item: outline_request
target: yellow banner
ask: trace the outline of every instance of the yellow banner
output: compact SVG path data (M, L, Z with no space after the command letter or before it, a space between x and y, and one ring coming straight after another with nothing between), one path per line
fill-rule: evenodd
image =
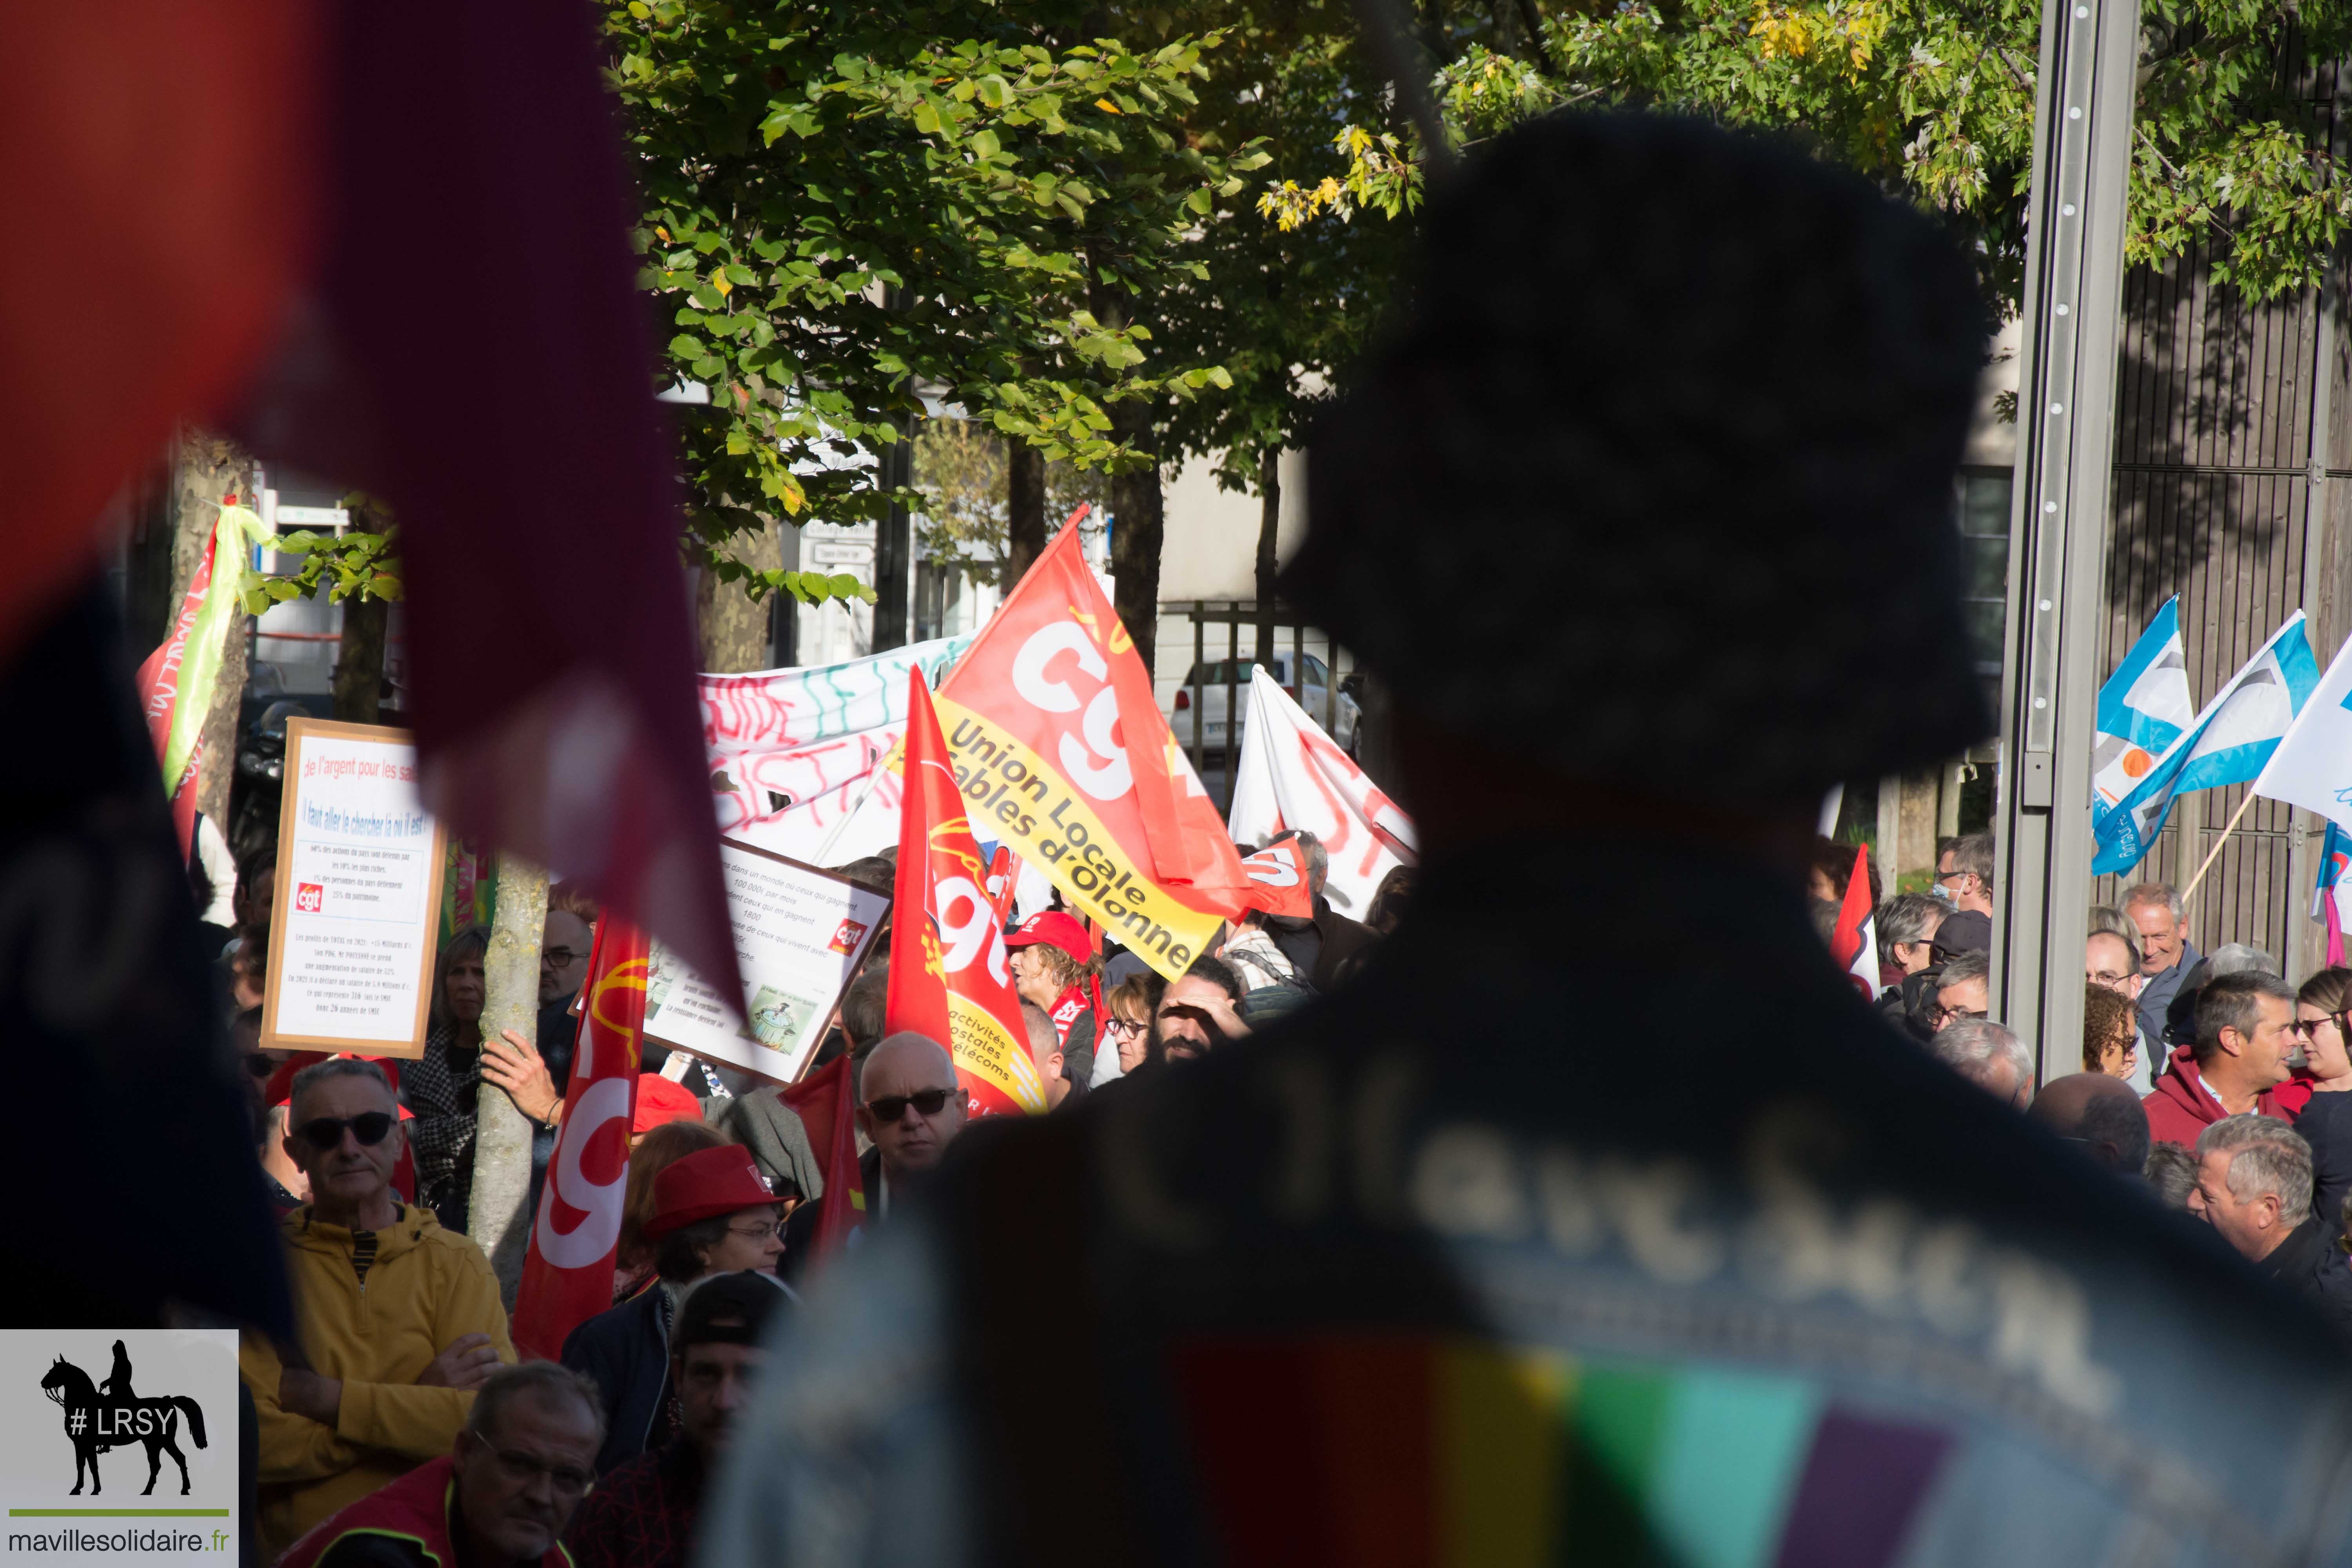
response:
M975 837L994 837L1037 868L1074 903L1160 973L1172 982L1204 951L1223 922L1220 915L1184 905L1130 860L1084 797L1068 788L1061 773L1002 729L943 695L934 700Z
M1046 1108L1042 1086L1025 1038L1016 1042L1008 1037L1001 1022L979 1001L951 990L948 994L950 1050L959 1071L980 1077L1028 1113L1042 1113Z

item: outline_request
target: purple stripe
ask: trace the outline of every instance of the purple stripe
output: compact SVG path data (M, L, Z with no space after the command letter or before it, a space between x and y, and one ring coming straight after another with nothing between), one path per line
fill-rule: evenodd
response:
M1885 1568L1902 1548L1913 1520L1950 1446L1950 1435L1939 1429L1888 1424L1832 1407L1822 1416L1792 1502L1776 1560L1777 1568Z

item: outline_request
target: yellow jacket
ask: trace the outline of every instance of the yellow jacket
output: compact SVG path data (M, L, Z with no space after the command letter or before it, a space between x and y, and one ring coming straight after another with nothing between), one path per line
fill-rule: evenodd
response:
M376 1252L362 1281L353 1263L353 1232L313 1220L306 1204L281 1221L300 1349L312 1372L343 1382L334 1426L282 1410L277 1394L285 1362L268 1339L247 1332L240 1348L240 1370L257 1413L259 1443L259 1532L264 1562L273 1558L318 1521L426 1461L448 1453L471 1407L472 1393L416 1384L416 1379L450 1342L466 1333L488 1333L507 1363L515 1360L496 1276L474 1243L442 1228L431 1210L407 1205L392 1226L375 1233Z

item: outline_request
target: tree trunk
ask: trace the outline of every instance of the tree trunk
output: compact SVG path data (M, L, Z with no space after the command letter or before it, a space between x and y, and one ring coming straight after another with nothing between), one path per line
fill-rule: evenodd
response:
M1110 507L1114 521L1110 567L1115 579L1116 610L1148 669L1157 676L1154 664L1163 521L1160 468L1156 460L1140 468L1112 476ZM1149 405L1129 401L1113 409L1113 431L1119 438L1148 447L1154 441Z
M181 429L174 459L173 571L165 620L176 616L227 497L235 496L240 503L254 506L252 459L227 438L191 428ZM219 676L201 731L203 767L197 792L197 810L227 831L229 795L235 773L239 714L248 671L247 642L251 619L239 609L230 617ZM232 585L242 559L215 563L215 582L226 573Z
M1008 552L1003 587L1009 594L1044 550L1048 541L1045 510L1045 460L1041 450L1016 437L1010 437L1007 447Z
M356 595L343 603L341 637L331 681L334 718L342 721L373 725L379 722L389 607L385 601Z
M505 1091L485 1079L478 1094L478 1125L468 1234L493 1265L508 1310L512 1309L526 1253L532 1216L527 1212L534 1124L523 1116ZM509 853L499 857L494 921L485 958L486 1000L479 1026L486 1042L512 1028L535 1046L540 961L549 884L545 871Z
M1278 447L1263 455L1260 465L1261 522L1255 558L1256 633L1256 663L1271 671L1274 668L1278 529L1281 497ZM1304 692L1303 678L1294 671L1294 683Z
M696 604L700 668L710 673L735 673L769 668L772 662L790 662L788 658L772 660L772 604L767 597L754 603L740 584L723 583L714 572L706 568L698 574ZM783 561L777 524L771 521L760 532L738 534L730 543L730 552L745 565L762 571L780 569Z

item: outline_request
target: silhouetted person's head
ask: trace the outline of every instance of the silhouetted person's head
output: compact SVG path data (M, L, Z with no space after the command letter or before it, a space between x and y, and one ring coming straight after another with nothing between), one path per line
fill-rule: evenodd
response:
M1835 781L1884 776L1957 753L1990 727L1956 596L1962 576L1951 489L1984 362L1989 320L1963 254L1918 213L1790 145L1663 115L1563 115L1501 136L1431 202L1407 305L1311 444L1309 537L1284 575L1284 590L1379 674L1397 696L1400 787L1438 848L1525 830L1509 789L1553 827L1603 815L1562 796L1579 786L1608 802L1612 833L1740 838L1801 869L1821 795Z

